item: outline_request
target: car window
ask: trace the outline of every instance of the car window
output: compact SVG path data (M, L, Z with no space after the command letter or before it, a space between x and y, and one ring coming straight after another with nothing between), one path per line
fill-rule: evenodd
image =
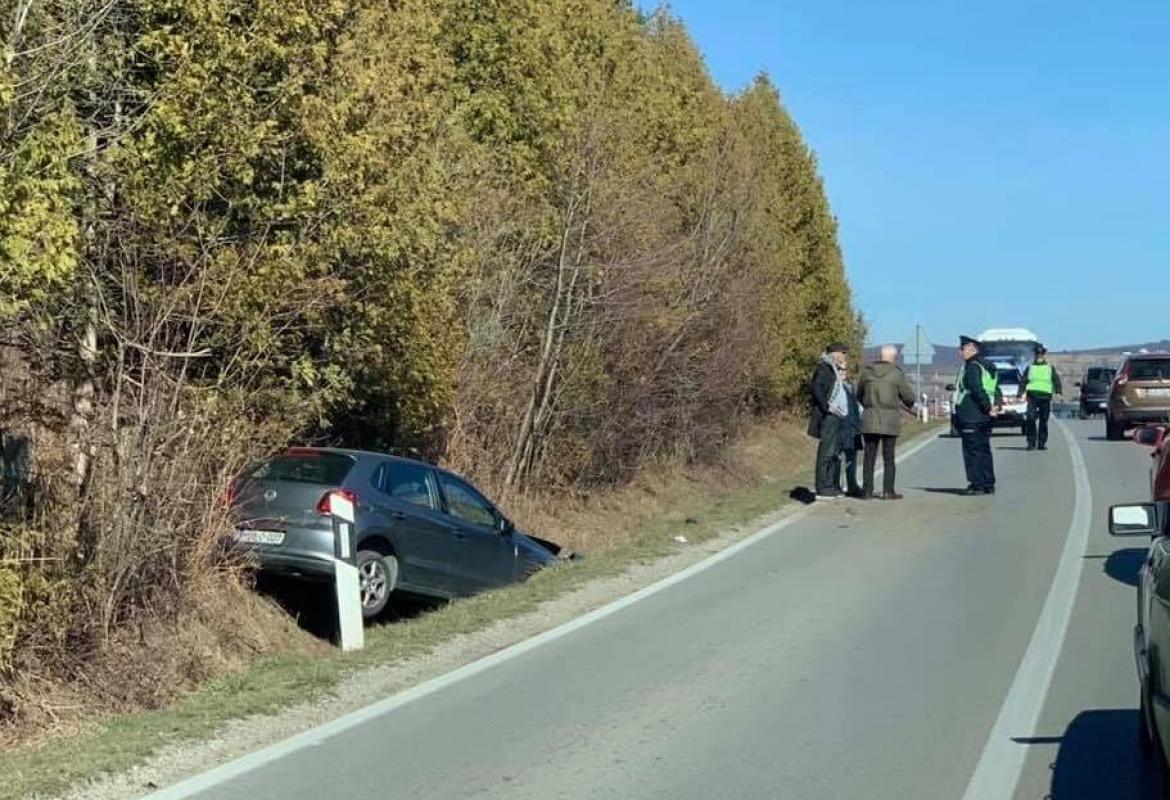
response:
M1087 380L1092 381L1111 381L1115 371L1113 369L1103 368L1089 368L1087 375Z
M266 462L251 472L250 477L258 480L298 482L325 485L340 485L355 463L353 458L340 454L308 450L290 452Z
M406 463L386 462L380 468L380 478L377 482L382 491L393 498L414 505L430 509L436 508L432 470L426 466Z
M494 526L496 518L493 508L487 500L468 484L452 476L440 473L439 481L446 499L449 513L467 522L490 527Z
M1145 359L1131 362L1129 379L1137 381L1148 380L1170 379L1170 359Z
M1012 384L1019 385L1021 381L1021 376L1019 371L1015 369L1000 369L998 372L998 379L1000 383Z

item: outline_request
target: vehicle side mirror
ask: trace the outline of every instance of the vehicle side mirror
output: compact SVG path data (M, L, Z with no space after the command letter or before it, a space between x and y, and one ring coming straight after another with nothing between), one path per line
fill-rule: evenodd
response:
M1144 425L1136 429L1133 435L1133 442L1144 446L1153 447L1157 446L1162 436L1162 430L1157 426Z
M947 384L944 386L944 390L950 392L954 392L956 388L954 384Z
M1083 383L1079 381L1075 383L1075 387L1082 387Z
M496 530L501 535L508 535L514 531L514 525L512 521L501 514L497 519Z
M1158 506L1167 504L1146 503L1148 504L1118 505L1112 506L1109 511L1109 531L1112 536L1158 536L1162 530L1161 519L1164 515Z

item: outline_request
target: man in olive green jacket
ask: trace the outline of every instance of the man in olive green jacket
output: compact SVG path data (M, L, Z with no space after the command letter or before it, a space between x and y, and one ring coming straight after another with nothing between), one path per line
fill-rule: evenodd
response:
M890 500L903 499L895 490L895 457L896 441L902 430L902 414L914 408L915 395L900 367L896 365L897 347L890 345L882 347L880 360L863 368L858 388L860 402L863 407L861 429L865 444L863 497ZM883 456L883 493L874 495L874 474L879 446Z

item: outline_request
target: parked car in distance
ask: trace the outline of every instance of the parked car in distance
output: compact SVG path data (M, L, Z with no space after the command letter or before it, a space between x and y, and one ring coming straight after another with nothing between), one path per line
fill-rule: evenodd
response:
M1145 425L1135 430L1133 437L1135 443L1152 448L1152 456L1153 462L1150 475L1151 499L1156 501L1163 500L1170 501L1170 425Z
M1023 392L1021 370L1014 363L992 361L997 370L998 383L1002 401L1001 412L993 419L992 428L1017 428L1022 436L1026 434L1025 424L1027 409L1027 402Z
M1080 391L1079 403L1081 416L1087 418L1107 411L1110 388L1117 371L1114 367L1088 367L1081 381L1076 384Z
M1133 633L1133 649L1139 685L1140 708L1139 725L1141 747L1162 774L1160 783L1164 789L1157 796L1166 797L1170 784L1170 771L1167 767L1170 742L1170 659L1161 658L1161 654L1170 652L1170 502L1161 501L1154 503L1113 506L1109 511L1109 530L1111 535L1151 537L1150 545L1138 577L1137 617Z
M1170 354L1150 354L1130 355L1114 378L1109 395L1105 420L1106 439L1119 440L1124 438L1125 431L1143 423L1157 423L1170 421Z
M1014 362L1004 359L991 359L987 362L996 368L998 387L998 398L1002 411L992 419L992 428L1017 428L1022 435L1026 434L1025 422L1027 410L1027 402L1023 392L1021 371ZM952 435L958 436L958 426L953 409L950 418ZM955 384L947 384L944 389L951 392L955 391Z
M509 519L470 482L451 472L423 462L372 452L325 448L293 448L248 470L231 483L229 501L235 525L234 546L254 556L260 569L307 579L332 578L334 543L329 507L331 494L340 493L355 503L355 538L364 618L373 619L385 609L391 593L398 591L444 598L464 596L525 579L533 572L558 560L559 546L517 530Z

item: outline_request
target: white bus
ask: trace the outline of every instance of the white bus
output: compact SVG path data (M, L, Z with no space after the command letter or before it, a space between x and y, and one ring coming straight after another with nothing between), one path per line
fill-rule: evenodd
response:
M997 362L1012 361L1020 371L1033 362L1035 348L1040 342L1038 338L1032 331L1022 328L993 328L985 331L978 337L982 345L982 355L989 361Z

